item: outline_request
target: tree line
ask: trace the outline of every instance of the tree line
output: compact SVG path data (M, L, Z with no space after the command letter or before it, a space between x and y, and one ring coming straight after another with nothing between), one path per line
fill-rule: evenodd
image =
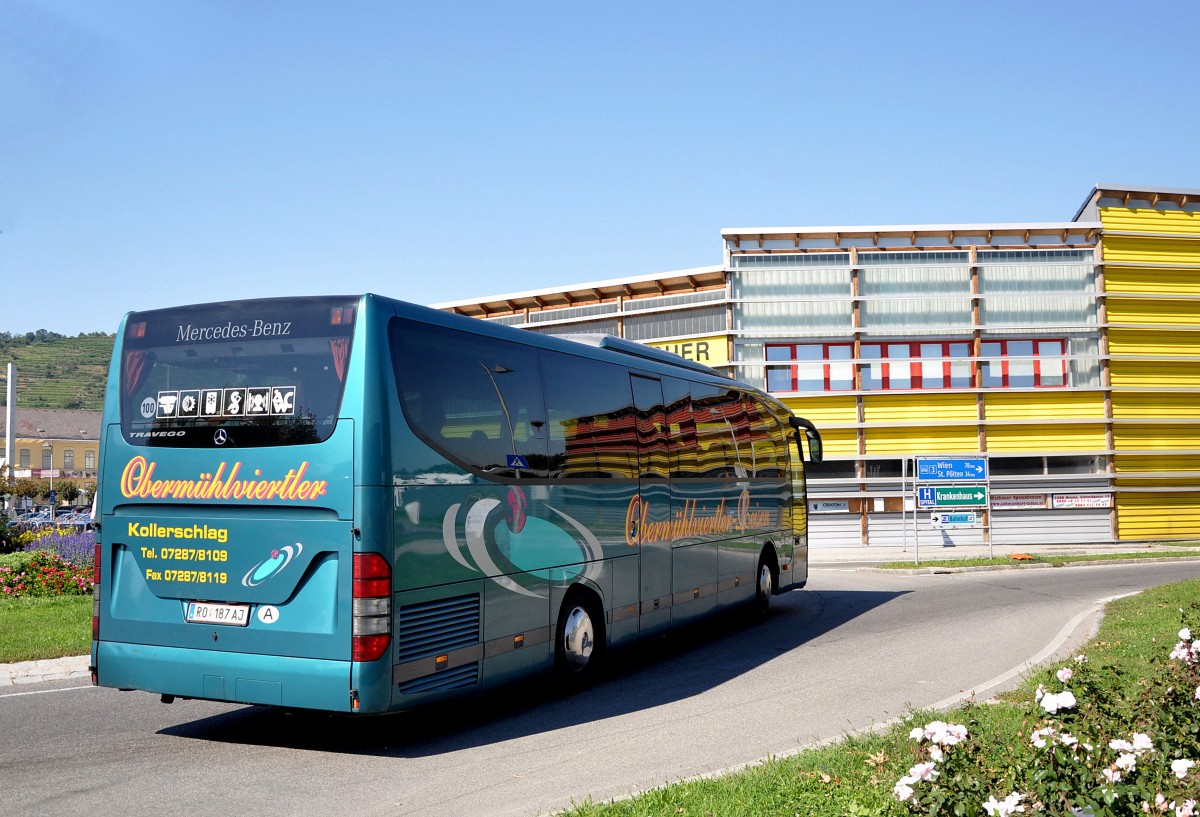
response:
M49 503L50 483L48 479L16 478L0 482L0 491L16 498L27 498L43 503ZM96 486L95 480L85 480L80 482L65 478L54 479L54 489L58 505L73 505L78 500L90 501L95 492Z
M44 329L39 329L35 331L24 333L0 332L0 348L27 345L31 345L35 343L61 339L69 339L73 336L65 335ZM115 333L96 332L79 333L73 338L115 338Z

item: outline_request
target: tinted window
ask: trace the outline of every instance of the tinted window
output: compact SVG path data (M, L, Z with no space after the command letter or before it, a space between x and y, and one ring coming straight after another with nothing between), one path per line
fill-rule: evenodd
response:
M217 444L217 427L221 429L220 445L257 446L319 442L329 436L336 424L350 357L356 300L342 297L245 301L133 313L128 317L123 341L120 380L122 429L128 442L140 445L206 447Z
M665 413L668 433L668 444L671 466L671 476L679 478L695 477L699 475L699 461L696 428L692 412L690 387L687 382L669 377L663 377L662 382Z
M755 475L761 477L779 477L787 474L788 462L786 447L787 433L766 406L760 403L753 397L748 396L744 398L753 455L753 466Z
M550 475L565 478L634 478L637 473L637 428L628 372L625 367L543 350L542 359L548 418L548 448Z
M631 379L635 395L640 473L641 478L667 478L670 473L670 462L668 452L668 431L661 384L658 380L634 375Z
M511 342L408 320L395 320L391 328L393 358L403 411L411 427L424 441L461 466L495 475L515 476L519 473L542 473L546 468L544 434L545 416L536 350Z
M744 414L738 393L705 384L692 384L692 410L695 423L700 475L709 477L732 476L738 475L740 460L736 434L738 421L744 422Z

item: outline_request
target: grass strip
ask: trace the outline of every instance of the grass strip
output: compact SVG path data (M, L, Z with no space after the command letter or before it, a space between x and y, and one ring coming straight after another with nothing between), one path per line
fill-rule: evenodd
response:
M911 561L897 561L879 564L873 566L880 569L902 569L909 570L917 568L956 567L1013 566L1036 564L1046 564L1056 566L1081 562L1118 561L1141 559L1200 557L1200 548L1191 550L1149 551L1091 554L1058 555L1022 554L1022 559L1014 559L1010 556L987 558L971 558L932 560L923 560L918 563Z
M568 817L663 817L681 815L721 817L725 815L846 815L850 817L908 814L891 789L915 761L914 745L908 731L935 718L963 724L986 745L997 747L993 763L1004 764L1002 747L1026 741L1042 713L1033 704L1034 688L1050 679L1058 664L1034 671L1017 688L985 704L969 704L946 713L916 712L883 733L849 736L836 744L805 750L786 758L770 759L747 770L710 779L676 783L608 804L585 801L562 813ZM1096 638L1084 650L1091 665L1112 668L1113 695L1135 694L1140 679L1149 672L1152 658L1161 657L1180 626L1182 609L1195 611L1200 592L1200 581L1192 580L1159 587L1110 603Z
M0 599L0 664L87 654L90 649L93 597L89 595L65 595L46 597L25 597Z

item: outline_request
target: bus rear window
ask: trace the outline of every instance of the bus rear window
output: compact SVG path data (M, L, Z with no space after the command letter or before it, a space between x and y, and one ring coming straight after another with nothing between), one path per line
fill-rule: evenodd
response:
M124 438L132 444L170 447L265 446L316 443L329 437L337 422L350 352L357 298L326 297L245 301L133 313L127 319L121 359L121 422Z

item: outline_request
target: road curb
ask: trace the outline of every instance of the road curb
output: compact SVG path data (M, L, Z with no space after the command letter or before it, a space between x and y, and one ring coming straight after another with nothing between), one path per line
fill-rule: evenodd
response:
M90 677L89 669L90 657L87 655L4 664L0 664L0 689L19 685L69 679Z

